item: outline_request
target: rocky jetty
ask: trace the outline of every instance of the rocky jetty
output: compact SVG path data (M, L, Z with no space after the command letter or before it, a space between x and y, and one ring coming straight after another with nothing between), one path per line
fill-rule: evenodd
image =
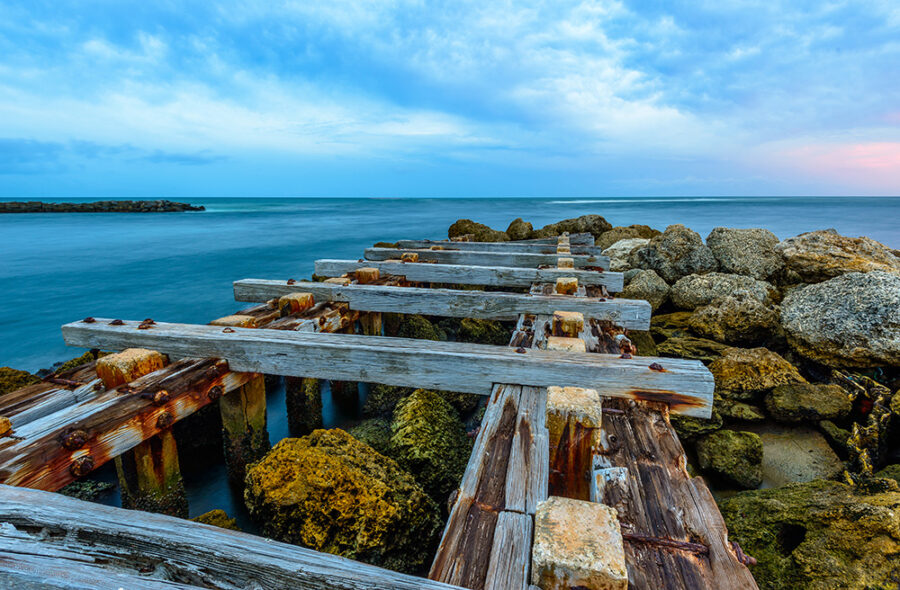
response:
M148 213L171 212L202 211L206 209L202 206L196 206L186 203L175 202L166 200L118 200L116 201L101 201L81 203L76 202L54 203L49 203L37 201L19 202L0 202L0 213Z

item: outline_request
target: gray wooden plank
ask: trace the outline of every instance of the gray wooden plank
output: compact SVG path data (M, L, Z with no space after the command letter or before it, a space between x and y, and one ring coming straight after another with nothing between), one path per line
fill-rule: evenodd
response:
M506 252L484 251L415 249L377 248L365 248L365 259L375 261L383 261L393 259L399 259L403 253L417 253L419 262L435 262L443 264L466 264L484 266L495 266L536 268L542 266L556 266L560 257L572 258L575 268L590 267L597 267L608 270L610 262L608 257L599 255L561 254L548 254L524 252Z
M594 246L595 240L594 235L584 232L586 233L577 233L569 234L569 240L571 244L588 245ZM550 243L555 244L558 242L559 236L552 236L554 237L542 238L536 238L516 241L515 243Z
M436 247L453 250L496 252L521 252L556 255L557 242L540 243L506 242L463 242L420 240L399 240L396 245L402 249L428 249L432 247ZM580 245L570 242L570 248L573 254L602 255L602 248L596 246Z
M495 383L512 383L542 387L553 385L601 388L606 396L666 402L674 413L702 417L710 416L714 383L711 373L698 361L644 357L625 359L613 355L535 350L520 353L513 348L454 342L436 342L410 339L243 328L225 328L203 325L156 323L149 329L137 329L141 322L129 321L110 326L110 319L97 319L93 323L76 322L62 326L63 335L68 345L107 350L119 350L132 347L148 348L179 357L215 357L227 360L231 370L293 376L371 382L488 395ZM650 369L652 363L660 365L664 370Z
M504 511L499 514L494 534L490 560L484 586L484 590L523 590L527 587L531 558L533 520L531 516L520 513Z
M405 276L409 281L477 285L519 287L529 287L534 283L555 283L558 277L576 277L581 285L592 286L605 286L611 292L618 292L622 290L624 282L622 273L614 272L603 272L580 269L566 269L550 268L546 269L425 263L415 263L322 259L315 261L315 274L322 276L335 277L367 267L377 268L383 274Z
M583 313L585 317L607 320L626 329L649 330L651 311L649 303L640 300L581 297L441 289L430 289L384 285L353 284L345 286L331 283L309 282L288 282L279 280L245 279L233 283L236 301L261 302L295 292L311 292L317 301L336 301L347 302L352 310L418 314L438 316L514 320L522 313L551 314L556 311L574 311Z

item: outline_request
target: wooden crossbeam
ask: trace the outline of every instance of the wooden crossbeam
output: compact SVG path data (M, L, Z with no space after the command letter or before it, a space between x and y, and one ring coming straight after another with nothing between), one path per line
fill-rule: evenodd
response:
M586 233L579 233L569 234L568 238L572 245L588 245L593 246L595 242L594 236L590 233L584 232ZM553 236L546 238L536 238L516 241L515 243L546 243L557 244L561 236Z
M624 281L622 273L614 272L603 272L579 269L567 269L549 268L545 269L424 263L416 263L320 259L315 262L315 274L322 276L335 277L366 267L378 268L382 275L405 276L409 281L511 287L529 287L535 283L555 283L558 277L576 277L580 285L591 286L604 286L611 292L620 292L623 288Z
M235 300L247 302L262 302L298 291L312 293L317 301L335 301L346 302L352 310L363 311L422 314L435 316L514 320L522 313L551 314L557 311L579 311L586 317L607 320L627 329L649 330L651 309L647 301L585 297L551 296L496 292L430 289L384 285L339 285L331 283L295 282L255 279L244 279L234 283Z
M608 269L610 262L608 257L598 255L560 254L555 253L547 254L524 252L507 252L485 251L413 249L379 248L365 248L365 256L366 260L381 261L393 259L399 259L404 253L415 253L421 262L437 262L443 264L467 264L485 266L497 266L535 268L547 265L556 267L559 256L564 256L573 259L575 268L593 267Z
M434 247L450 250L473 251L508 253L515 252L557 255L557 242L547 243L501 242L464 242L417 240L399 240L396 245L401 249L429 249ZM572 254L593 255L602 255L602 248L596 246L579 245L571 243Z
M62 326L63 335L67 345L110 350L143 347L178 357L189 356L217 357L227 360L232 370L324 379L373 382L397 386L416 387L489 395L495 383L512 383L541 387L553 385L593 388L602 387L604 395L634 399L660 401L669 404L674 412L692 416L709 417L711 411L714 381L708 370L698 361L644 357L624 359L612 355L565 353L535 349L522 354L511 348L455 342L438 342L395 338L194 325L157 323L149 329L137 329L141 322L129 321L110 326L110 320L98 319L90 324L80 321ZM665 368L661 371L649 368L654 362Z

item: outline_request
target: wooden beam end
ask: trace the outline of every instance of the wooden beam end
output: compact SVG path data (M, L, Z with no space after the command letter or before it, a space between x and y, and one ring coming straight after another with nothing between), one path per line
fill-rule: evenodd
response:
M163 368L167 359L160 352L139 348L130 348L121 352L100 358L96 364L96 371L98 376L103 382L107 389L116 387Z

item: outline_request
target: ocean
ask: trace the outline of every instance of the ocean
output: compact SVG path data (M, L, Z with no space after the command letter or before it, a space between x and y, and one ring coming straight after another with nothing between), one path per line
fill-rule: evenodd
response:
M668 224L683 223L705 237L715 226L767 228L783 239L807 231L833 227L846 236L868 236L900 250L900 198L834 198L806 197L778 198L646 197L642 198L548 199L485 198L481 199L325 199L305 198L189 199L192 204L206 206L205 212L144 214L0 214L0 365L34 371L76 356L83 351L65 348L59 326L89 316L200 323L231 313L244 306L233 301L232 281L245 278L298 279L310 277L316 258L359 258L372 243L407 238L445 239L448 226L459 218L469 218L502 230L517 216L537 226L589 213L601 214L614 225L645 224L663 230ZM192 516L220 506L238 517L243 526L249 526L239 495L228 491L222 464L185 474ZM287 435L283 390L270 393L269 431L273 443ZM346 421L326 406L326 427ZM111 480L113 473L107 465L98 476Z

